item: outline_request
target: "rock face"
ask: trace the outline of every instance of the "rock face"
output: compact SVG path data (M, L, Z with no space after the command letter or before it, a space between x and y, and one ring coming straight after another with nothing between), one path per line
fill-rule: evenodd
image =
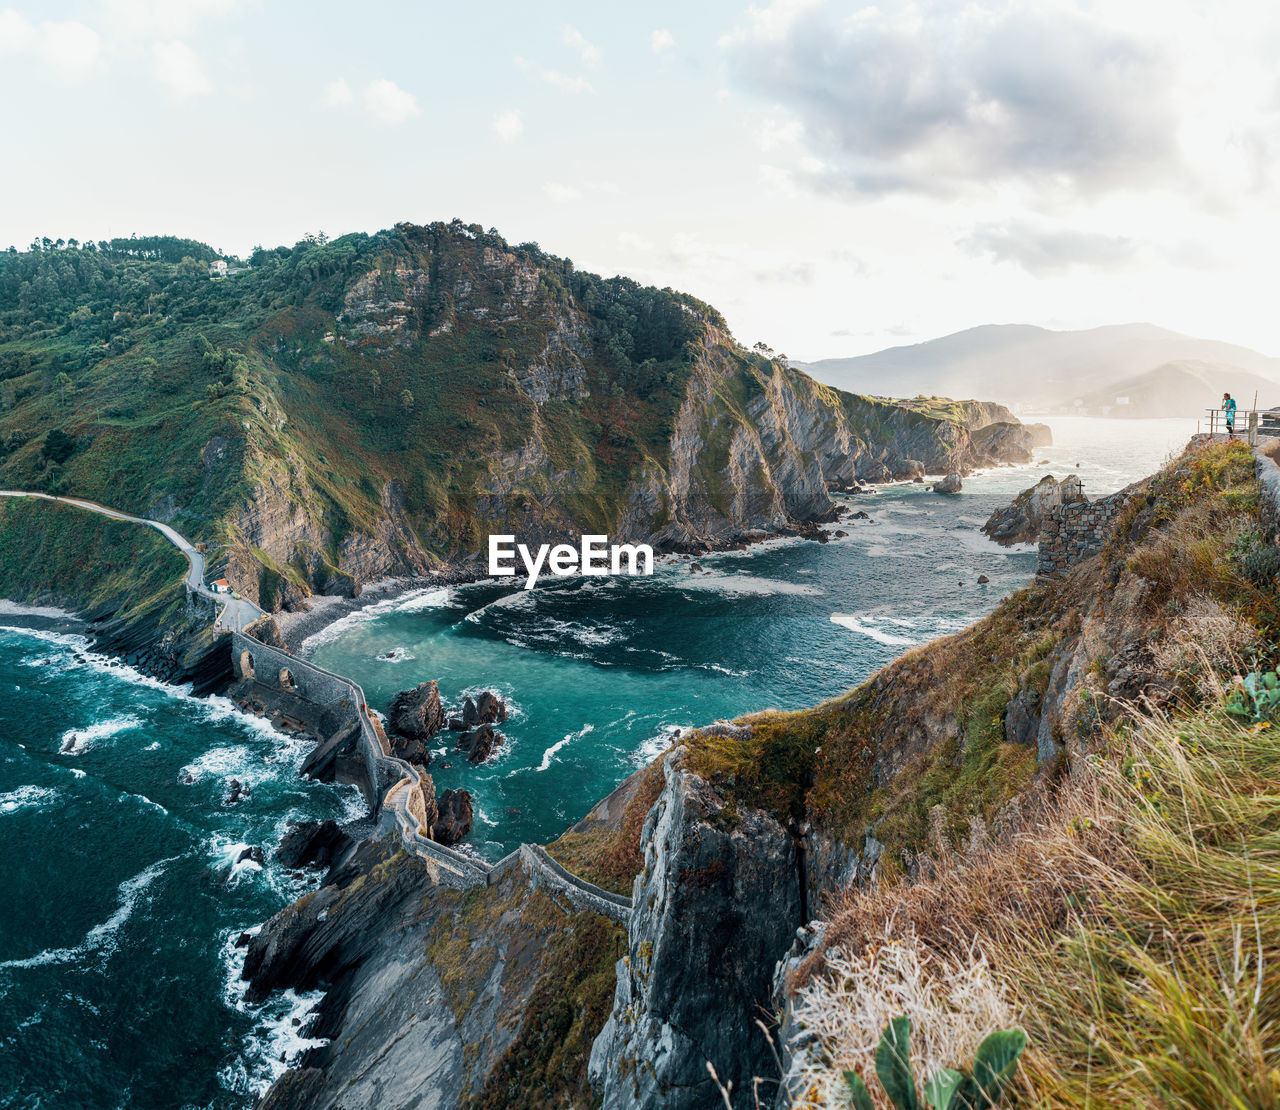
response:
M617 964L617 985L612 1015L592 1047L592 1082L602 1091L604 1110L703 1110L720 1102L705 1066L709 1059L722 1079L749 1098L752 1077L777 1073L767 1043L754 1023L763 1006L767 1011L774 965L786 949L802 915L795 846L789 834L772 817L757 811L739 812L737 823L725 819L722 801L704 780L679 768L683 748L667 755L666 785L643 825L644 869L632 888L635 905L628 933L628 958Z
M949 494L959 493L963 486L961 475L957 473L949 474L940 481L934 484L932 488L934 492Z
M1010 505L993 513L981 530L1002 546L1036 542L1042 527L1052 510L1060 506L1085 501L1078 476L1070 475L1058 481L1048 474L1035 485L1020 493Z
M437 683L433 680L418 684L415 688L398 693L388 708L388 727L392 735L393 754L419 766L428 766L431 754L425 744L445 725L445 715L440 701Z
M532 886L520 865L492 886L457 892L432 882L427 865L389 843L365 842L326 879L325 885L281 911L254 937L245 937L248 996L257 1001L277 989L325 990L315 1023L304 1032L323 1041L274 1084L257 1105L263 1110L391 1110L514 1105L508 1090L545 1091L551 1069L539 1071L538 1038L546 1038L545 1017L566 994L576 999L573 1021L585 1024L587 1043L603 1023L608 996L599 980L620 947L620 928L592 914L575 914ZM557 1064L561 1088L547 1096L546 1105L590 1105L585 1073L586 1050L561 1049L572 1057ZM592 957L592 943L604 953Z
M276 852L277 857L286 868L293 869L307 867L326 870L335 866L356 844L333 819L320 822L291 822Z
M489 757L493 750L504 742L503 734L495 732L491 724L482 724L473 730L462 732L458 737L457 746L472 764L482 763Z
M478 725L504 722L508 715L505 702L490 691L482 691L474 701L470 696L465 698L461 716L462 727L470 729Z
M464 790L450 790L446 791L436 799L437 816L431 827L432 840L447 846L455 844L467 836L471 829L473 816L472 799L470 793Z

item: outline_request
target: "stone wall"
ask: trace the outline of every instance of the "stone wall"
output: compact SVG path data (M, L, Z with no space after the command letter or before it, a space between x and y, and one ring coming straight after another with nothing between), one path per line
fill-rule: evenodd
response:
M1257 476L1261 487L1260 518L1264 527L1270 531L1280 533L1280 466L1256 447L1254 453ZM1277 542L1280 542L1280 534L1276 535Z
M283 689L323 709L336 728L358 728L358 744L375 812L388 811L407 848L427 860L436 883L457 889L494 884L514 866L524 864L532 884L558 893L578 910L590 909L625 924L630 916L631 900L598 887L568 872L539 845L523 845L492 867L481 859L438 844L418 833L426 817L419 773L403 761L388 755L385 736L372 717L363 711L364 693L357 683L239 632L232 633L232 662L237 677L264 687ZM379 783L387 781L396 783L383 797Z
M1041 580L1055 578L1082 561L1100 552L1107 542L1116 521L1133 491L1132 486L1094 501L1080 501L1062 505L1052 509L1043 524L1039 539L1037 578Z
M364 734L364 725L359 711L363 693L355 683L240 632L232 632L232 664L237 677L269 689L284 689L327 712L326 727L331 733L355 723ZM376 813L381 795L377 756L370 744L360 744L365 781L359 784Z

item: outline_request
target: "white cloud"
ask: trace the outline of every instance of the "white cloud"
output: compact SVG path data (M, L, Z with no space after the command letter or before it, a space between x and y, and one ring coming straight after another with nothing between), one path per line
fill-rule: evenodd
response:
M46 22L41 24L37 49L54 76L63 81L72 82L85 79L96 67L100 51L100 40L96 31L82 23L69 21L65 22Z
M207 94L213 91L213 85L206 72L203 61L191 47L181 41L156 42L151 47L153 76L178 98L186 98Z
M524 132L524 124L521 114L518 110L509 110L496 114L492 122L492 128L495 134L505 142L512 142L519 138Z
M239 6L240 0L105 0L105 14L113 29L121 34L134 37L171 39L189 35L204 18L225 16Z
M554 70L543 71L543 79L555 87L567 92L575 94L593 91L592 85L582 76L572 77Z
M594 66L600 62L600 50L587 40L580 31L572 27L566 27L564 34L564 42L578 51L582 62L587 65Z
M651 32L650 41L651 47L654 52L661 52L673 48L675 44L674 38L670 31L665 29L658 29Z
M19 13L12 9L4 9L0 14L0 53L18 52L29 48L35 42L36 32L34 26Z
M640 251L649 251L653 249L654 245L650 240L635 232L625 231L618 233L617 237L619 244L625 247Z
M581 191L575 188L554 182L547 182L542 189L549 199L555 203L568 203L582 199L583 195Z
M369 83L361 94L361 105L366 113L379 122L390 125L398 124L420 113L415 97L388 79L378 79Z
M1064 5L938 5L926 20L915 6L866 8L850 17L840 4L780 1L765 9L752 9L749 28L728 37L729 61L740 81L791 112L804 126L806 139L831 166L816 186L866 196L900 193L950 195L1012 181L1036 188L1049 183L1065 194L1094 195L1168 179L1184 170L1176 145L1178 53L1154 36L1105 21L1105 7L1091 10Z
M349 84L344 78L338 78L326 84L324 88L322 102L326 107L338 107L351 104L355 96Z

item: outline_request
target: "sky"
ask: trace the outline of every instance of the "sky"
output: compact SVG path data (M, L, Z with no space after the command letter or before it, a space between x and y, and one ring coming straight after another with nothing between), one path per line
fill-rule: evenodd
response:
M0 175L0 248L48 238L172 234L204 240L232 254L300 239L459 217L572 259L579 268L685 290L720 308L738 338L804 360L859 354L987 323L1028 323L1059 329L1143 321L1280 355L1275 269L1280 228L1280 4L1136 0L863 4L833 0L650 2L331 3L326 0L0 0L0 94L7 109Z

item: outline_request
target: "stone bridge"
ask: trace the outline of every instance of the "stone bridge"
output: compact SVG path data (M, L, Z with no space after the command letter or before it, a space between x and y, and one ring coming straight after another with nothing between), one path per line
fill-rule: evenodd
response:
M521 863L533 884L562 895L575 909L599 912L620 923L629 923L632 900L589 883L565 869L540 845L524 844L495 864L439 844L422 834L420 814L425 813L421 775L415 766L391 754L385 735L368 708L363 690L357 683L260 641L245 632L233 632L233 666L238 676L265 686L284 688L315 705L347 715L359 726L358 744L371 788L375 816L389 813L406 849L425 860L434 882L457 889L493 884ZM390 788L378 798L378 783L395 780Z

